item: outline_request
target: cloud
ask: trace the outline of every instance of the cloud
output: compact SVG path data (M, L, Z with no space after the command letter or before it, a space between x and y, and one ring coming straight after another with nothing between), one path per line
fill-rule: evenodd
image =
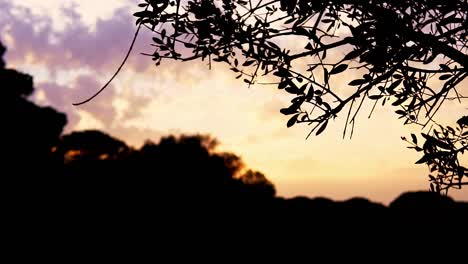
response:
M121 8L114 11L112 17L105 19L97 19L94 31L86 24L74 6L62 8L62 12L64 27L64 31L55 31L52 19L46 16L34 13L28 8L14 5L5 1L0 1L0 34L5 41L6 38L10 49L7 60L13 62L24 62L26 56L32 56L35 62L47 65L48 69L53 72L60 70L68 70L80 67L86 67L98 72L103 72L110 68L116 68L124 57L136 29L132 15L128 8ZM137 71L142 71L150 65L145 60L131 60L128 64ZM135 50L144 50L141 41Z
M67 131L75 129L80 120L80 112L85 112L87 113L107 127L112 126L115 118L116 112L112 103L116 95L111 86L106 92L106 96L96 98L96 100L92 103L79 108L74 106L70 103L78 98L82 97L82 91L89 93L94 91L100 87L99 83L92 75L80 75L69 86L60 85L53 82L45 82L36 84L37 90L43 92L45 101L47 103L58 109L59 111L66 112L68 117Z
M35 95L39 94L39 91L43 93L44 97L44 102L40 103L43 104L51 105L58 110L67 114L67 125L64 131L69 131L76 127L79 122L81 118L77 111L74 111L72 105L68 103L69 97L67 93L66 93L70 88L51 82L44 82L46 83L41 83L37 85L40 89L36 88L36 92Z
M26 68L28 72L41 81L36 84L36 94L33 98L43 104L47 103L61 111L67 113L69 122L66 130L73 130L81 121L82 113L88 114L108 128L114 126L116 122L122 123L137 117L150 100L148 95L140 94L133 89L120 89L120 95L116 90L114 86L110 86L103 94L92 102L79 108L73 107L72 103L88 97L96 92L121 62L128 48L135 29L132 16L128 9L122 8L115 10L112 16L106 19L97 19L93 30L84 22L75 5L61 8L64 31L58 31L51 18L34 12L31 8L19 6L7 1L0 0L0 40L6 43L9 49L6 58L7 63L13 64L20 69ZM151 66L150 60L143 60L140 55L138 60L132 58L126 66L133 73L143 72ZM115 105L117 98L121 102L125 102L127 107L120 114L120 119L117 119L118 110ZM142 49L141 41L136 50ZM132 88L134 84L127 84L127 87Z

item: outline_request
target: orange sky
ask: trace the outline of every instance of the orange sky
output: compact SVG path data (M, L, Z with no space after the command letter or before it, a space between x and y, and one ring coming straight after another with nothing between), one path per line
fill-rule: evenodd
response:
M210 133L222 142L221 148L241 155L248 166L264 173L275 184L280 196L323 196L339 200L359 196L387 203L406 190L428 190L427 174L429 170L423 165L414 165L420 155L406 148L406 143L399 138L419 131L419 127L403 126L402 121L397 119L393 108L378 108L371 120L367 119L368 109L363 109L352 140L341 138L344 122L341 118L330 124L324 134L305 140L309 127L305 125L286 129L286 117L279 113L280 108L287 106L288 97L273 86L254 86L249 89L243 82L234 79L235 75L223 65L218 65L210 72L202 62L186 64L169 62L157 68L152 66L149 58L134 54L123 72L108 90L95 100L81 107L71 107L72 103L88 96L107 80L124 55L134 29L134 24L131 17L137 1L86 0L74 1L76 14L62 12L63 0L24 0L18 3L30 9L36 20L26 21L21 28L13 30L14 26L0 28L0 38L9 48L7 63L33 75L36 82L36 102L43 104L50 104L68 114L71 120L68 130L98 128L138 146L147 138L157 140L159 136L171 133ZM467 108L450 102L441 112L439 119L452 123ZM468 189L451 193L455 199L468 200ZM37 25L36 21L46 21L44 28L35 29L28 35L28 23ZM149 40L143 37L139 42L138 51L148 51ZM117 7L132 6L115 13ZM37 45L26 46L26 38ZM467 82L460 91L468 93ZM46 17L48 13L52 18L48 23ZM74 33L65 34L63 28ZM50 38L43 38L45 33L50 34Z

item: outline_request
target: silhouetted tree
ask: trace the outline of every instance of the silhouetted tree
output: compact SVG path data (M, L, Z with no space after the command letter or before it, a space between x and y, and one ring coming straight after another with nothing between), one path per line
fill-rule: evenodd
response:
M228 0L224 1L198 0L183 1L177 0L147 0L139 6L145 10L135 13L139 27L143 26L154 32L153 44L155 51L149 55L158 66L163 60L192 61L198 59L207 60L210 67L216 62L228 64L233 71L249 85L261 83L261 76L276 77L274 84L294 98L289 106L281 109L281 113L289 116L288 127L301 123L312 125L311 133L320 134L325 130L329 122L344 113L346 119L343 136L348 132L352 135L357 116L364 102L370 100L374 105L369 117L378 103L384 104L388 102L397 107L396 114L405 120L405 124L418 124L425 127L435 121L433 117L445 101L456 99L460 100L465 97L457 90L467 75L468 58L466 41L468 24L466 14L468 3L462 0L437 1L429 0L420 1L316 0L254 0ZM458 166L454 181L461 182L466 172L466 168ZM436 176L436 180L444 182L446 163L440 163L436 170L444 176ZM462 150L451 145L449 149L457 164ZM351 74L361 76L345 85L338 83ZM455 185L442 184L448 188ZM453 137L460 136L452 132Z
M273 184L267 180L263 174L249 170L243 174L244 165L239 157L231 153L216 153L216 147L218 143L214 138L206 136L176 136L163 137L157 144L150 141L146 142L139 150L130 148L121 141L98 131L83 131L64 136L56 150L64 156L65 166L64 176L73 178L73 181L98 186L99 192L108 192L102 186L122 186L124 191L145 193L151 196L155 195L161 199L188 201L200 199L216 201L222 199L245 201L253 202L257 200L272 200L276 194Z
M207 247L206 241L210 241L231 252L258 251L258 246L266 242L278 244L289 243L298 239L310 252L309 241L314 240L336 250L337 238L349 248L358 239L367 240L367 244L359 244L359 252L369 249L368 244L391 237L400 238L406 234L414 234L414 228L427 232L427 227L440 230L447 224L449 232L440 232L445 240L457 224L461 226L468 212L468 203L458 203L434 193L404 194L390 205L390 209L362 198L339 202L323 198L310 199L302 197L287 199L275 197L275 187L262 173L246 169L241 159L233 153L220 153L216 151L217 141L208 136L168 136L155 143L149 141L139 149L130 148L122 141L99 131L76 132L59 137L66 120L65 116L50 108L41 108L26 99L33 92L32 77L16 71L0 68L0 78L5 94L2 110L3 132L2 178L16 178L23 180L18 189L9 184L2 184L2 237L16 248L19 256L25 252L38 258L32 248L55 256L60 251L76 247L80 256L89 247L101 252L105 246L124 251L131 247L155 250L154 241L159 242L156 248L164 251L168 247L186 255L185 249L200 246L211 255L213 250ZM406 229L400 229L393 220L407 220L409 215L413 221L405 221ZM442 216L434 224L432 214ZM0 45L0 56L5 49ZM432 244L435 238L431 231ZM462 119L460 126L466 126ZM231 241L236 245L225 244Z
M54 174L54 170L58 168L56 161L52 154L53 148L58 142L62 130L66 123L66 116L49 107L39 107L35 103L28 101L28 97L32 94L34 90L32 77L12 69L6 68L2 58L0 65L0 81L2 88L3 103L1 105L2 133L2 151L4 154L2 158L9 169L5 169L6 173L3 177L10 179L30 178L34 177L38 178L38 174L44 173L49 176ZM0 57L4 55L6 50L0 43Z

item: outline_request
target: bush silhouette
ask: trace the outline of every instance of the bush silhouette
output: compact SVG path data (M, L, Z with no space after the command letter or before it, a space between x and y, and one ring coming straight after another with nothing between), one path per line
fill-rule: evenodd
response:
M1 106L1 119L4 124L3 133L3 147L7 174L4 178L12 179L27 178L36 178L41 174L47 174L41 176L49 176L55 173L51 170L60 167L55 163L56 161L51 153L53 148L58 142L63 129L66 123L66 116L49 107L40 107L33 103L28 101L28 97L34 92L33 81L31 76L6 67L4 61L1 59L0 68L0 82L3 86L2 93L4 100ZM0 55L4 54L6 49L0 45Z
M2 176L6 206L3 212L19 231L41 237L50 236L44 232L66 230L69 237L99 236L116 241L145 234L169 241L209 236L214 241L255 233L256 239L249 242L257 242L273 236L298 237L330 242L335 236L344 237L351 241L357 237L372 241L381 237L398 237L405 233L416 234L415 230L425 231L432 226L435 219L448 223L465 219L468 213L468 205L434 193L420 192L403 194L387 207L363 198L355 198L345 201L335 201L325 198L310 199L305 197L285 198L277 197L275 186L261 173L246 167L239 156L232 153L217 152L218 143L213 137L205 135L164 136L158 142L148 141L140 148L135 148L103 132L95 130L73 132L67 135L61 135L67 116L49 107L41 107L28 100L34 89L31 76L6 68L2 60L0 71L0 79L6 99L2 105L4 160L6 167ZM5 50L0 44L0 56Z

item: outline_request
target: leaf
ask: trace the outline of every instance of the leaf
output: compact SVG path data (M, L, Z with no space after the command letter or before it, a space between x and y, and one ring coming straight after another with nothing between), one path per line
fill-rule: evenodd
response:
M328 124L328 118L321 126L317 131L316 134L316 136L320 135L326 128Z
M364 79L356 79L352 81L347 85L354 86L358 86L366 83L368 82Z
M287 108L283 108L280 110L280 114L281 113L284 115L289 115L297 113L297 109L296 109L289 107Z
M452 150L452 147L448 144L440 140L435 139L434 142L435 145L443 149L450 150Z
M392 104L393 106L397 106L400 105L408 99L406 97L402 97L400 98L393 103Z
M288 81L288 80L284 81L283 81L279 83L278 88L278 89L282 89L286 88L289 82Z
M255 63L257 61L253 60L247 60L249 61L245 61L242 65L243 66L249 66Z
M288 70L285 69L281 67L274 73L272 73L276 76L281 77L283 78L284 77L290 77L291 75Z
M145 10L146 11L142 11L134 13L133 16L138 17L151 17L152 13L152 12Z
M309 36L309 32L305 29L302 27L296 27L292 30L296 31L294 32L298 34L296 35L300 35Z
M458 120L457 123L461 128L466 127L464 126L468 126L468 116L464 116Z
M288 120L287 125L288 128L293 126L297 121L299 114L297 114L293 116Z
M300 91L297 87L291 86L288 87L284 90L291 94L299 94L300 92Z
M327 83L328 83L329 79L329 73L327 69L325 67L324 69L324 73L323 71L324 77L324 82Z
M184 43L184 46L187 48L194 48L197 46L191 43Z
M403 110L398 110L394 112L398 114L400 115L405 116L406 116L406 112Z
M295 21L297 18L293 17L289 19L284 22L284 24L289 24ZM270 6L265 7L268 9L269 7Z
M307 89L308 84L307 83L303 85L302 85L300 89L299 90L301 94L304 94L306 89Z
M401 84L403 80L401 79L400 79L396 81L391 84L387 89L387 91L392 91L396 88Z
M360 56L364 51L364 49L356 49L358 50L354 50L347 54L343 59L344 60L351 60L356 58Z
M348 65L346 64L341 64L335 67L330 71L330 75L336 74L340 73L344 71L348 68Z
M444 64L441 64L439 65L441 69L446 71L450 71L452 69L450 67Z
M445 74L440 76L439 75L439 80L446 80L452 77L452 75L450 74Z
M425 163L429 161L431 157L429 154L425 154L420 160L416 161L416 164L421 164Z
M155 37L151 38L154 39L152 40L158 44L164 45L164 42L162 40Z
M310 87L307 93L306 97L306 101L309 102L313 99L314 95L314 91L315 92L313 88L314 87Z
M288 14L291 14L294 10L296 6L298 0L286 0L286 7Z
M371 95L370 94L369 99L373 100L377 100L382 98L384 96L382 95Z

